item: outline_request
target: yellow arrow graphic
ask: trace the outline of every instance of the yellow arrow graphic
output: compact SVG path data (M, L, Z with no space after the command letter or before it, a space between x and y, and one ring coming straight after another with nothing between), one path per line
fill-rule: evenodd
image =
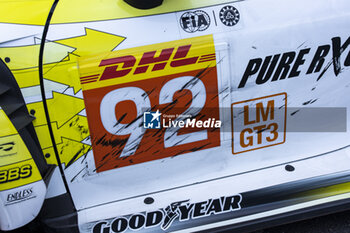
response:
M62 138L62 142L61 143L57 145L57 147L61 162L65 164L65 167L67 167L75 161L87 153L91 148L91 146L83 144L79 142L65 138ZM49 157L45 157L48 164L56 164L57 166L57 160L55 159L53 147L50 147L43 150L43 154L48 154L52 155Z
M67 95L55 92L53 92L53 98L48 100L48 107L50 111L50 117L51 122L57 122L59 128L64 124L70 119L72 118L80 112L85 108L83 99L81 99ZM70 135L66 135L67 138Z
M66 167L68 166L70 161L72 160L72 162L78 159L87 153L91 146L79 142L89 136L89 130L88 128L87 117L77 115L67 121L64 125L59 128L58 129L57 122L52 122L52 126L55 135L55 139L62 163L65 163ZM35 127L36 131L41 137L39 137L40 143L42 148L44 148L44 154L48 153L54 155L54 153L47 125L41 125ZM57 164L57 162L54 158L54 156L50 157L46 159L49 164Z
M100 53L111 51L121 43L125 40L125 37L120 36L87 28L85 28L85 35L83 36L66 39L55 41L67 46L76 48L75 54L79 56L87 56Z
M81 89L80 78L79 80L78 61L78 57L89 56L96 54L103 53L112 51L116 47L125 40L125 37L120 36L87 28L85 28L85 35L56 41L54 42L68 47L77 48L72 52L70 52L68 56L59 63L52 65L44 65L44 78L73 87L76 94ZM45 51L45 55L49 55L49 53Z
M62 138L64 137L77 141L82 141L87 137L89 136L89 132L87 118L83 116L81 116L77 115L67 121L63 126L57 128L57 125L52 124L52 126L54 130L56 143L58 144L62 142Z
M55 138L60 155L61 162L68 166L77 159L86 154L91 147L80 142L89 135L88 125L86 117L76 115L85 108L83 100L78 98L54 92L52 99L48 100L48 105L52 122L58 122L52 125L54 130ZM86 28L86 34L82 36L56 41L55 42L69 47L76 48L73 52L69 52L68 56L63 59L58 63L44 65L44 78L49 80L67 85L74 88L76 94L81 88L78 67L78 57L87 56L111 51L122 42L126 38Z
M76 94L81 88L78 66L78 59L81 57L110 52L126 39L124 37L86 28L85 35L75 37L46 43L45 48L43 72L45 79L58 83L64 84L73 88ZM91 147L80 142L89 135L87 119L88 118L76 115L85 108L84 100L76 97L53 91L52 99L47 100L51 124L53 128L61 162L65 163L66 167L89 151ZM39 77L37 69L40 45L28 45L28 46L5 48L0 49L0 58L10 57L11 61L8 64L21 87L30 87L39 85ZM37 119L34 123L39 139L41 145L45 154L47 153L54 154L50 138L49 133L41 103L32 103L28 107L37 111L36 115ZM46 158L49 164L55 164L56 160L53 155Z
M70 165L79 158L84 155L90 150L91 146L83 144L67 138L62 138L62 143L58 145L57 146L58 151L60 158L62 164L63 162L67 168Z
M38 67L38 61L40 46L40 44L36 44L32 45L17 47L6 47L0 49L0 58L4 59L9 57L10 62L6 63L11 70L17 70ZM69 55L67 54L74 51L76 49L65 45L53 42L47 42L45 45L45 49L44 64L55 63L59 62L63 59ZM37 75L35 78L36 79L40 78Z
M77 56L72 54L68 54L70 55L63 61L57 64L44 66L44 75L45 79L46 79L69 86L74 88L74 93L77 93L81 88L80 80L79 77L79 73L77 65Z

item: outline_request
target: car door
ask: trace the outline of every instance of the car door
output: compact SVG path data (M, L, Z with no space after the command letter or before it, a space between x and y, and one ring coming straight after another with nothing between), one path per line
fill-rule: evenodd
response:
M224 225L246 221L244 217L255 219L254 215L320 198L349 192L346 185L336 192L318 190L323 182L326 187L348 181L341 179L347 171L349 136L347 129L348 115L349 35L349 11L346 1L319 1L317 5L296 0L280 3L273 0L255 1L169 1L154 9L138 10L122 1L73 1L60 0L53 10L43 53L43 77L48 83L45 89L54 142L43 148L44 154L56 155L77 213L80 232L173 231L186 229L201 230L214 227L214 222ZM42 144L47 140L42 131L38 136Z

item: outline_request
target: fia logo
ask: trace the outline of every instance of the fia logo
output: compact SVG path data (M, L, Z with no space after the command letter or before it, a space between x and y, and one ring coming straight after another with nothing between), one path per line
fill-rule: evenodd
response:
M207 29L210 25L210 18L209 16L206 12L201 10L196 10L198 11L184 13L180 18L180 24L183 30L189 33L193 33L197 31L203 31Z
M144 128L149 129L160 129L160 120L161 112L160 114L158 109L156 112L144 112Z

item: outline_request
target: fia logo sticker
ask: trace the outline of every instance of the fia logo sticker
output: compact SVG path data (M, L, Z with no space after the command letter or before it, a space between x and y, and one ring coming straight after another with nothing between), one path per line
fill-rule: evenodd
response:
M204 31L209 28L210 24L210 18L208 14L204 11L200 10L196 10L198 11L188 12L184 13L180 18L180 24L183 30L189 33L193 33L199 31Z

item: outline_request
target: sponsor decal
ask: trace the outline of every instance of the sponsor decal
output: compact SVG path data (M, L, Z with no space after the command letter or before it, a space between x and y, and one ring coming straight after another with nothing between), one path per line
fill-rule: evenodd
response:
M31 199L36 197L34 192L33 191L33 187L29 187L31 188L22 189L22 190L11 193L10 192L7 196L6 202L5 206L14 204Z
M299 77L301 74L300 68L308 63L305 76L312 74L319 73L317 81L321 79L329 68L333 67L333 71L336 77L342 72L343 67L350 67L350 51L347 50L350 44L350 36L345 42L339 37L333 37L330 44L321 45L317 48L314 54L310 56L311 47L299 50L298 52L292 51L281 54L270 55L264 58L259 58L251 59L248 64L239 84L238 88L244 88L249 78L250 80L255 79L255 84L260 85L269 81L272 82L287 79ZM326 60L327 56L332 54L332 57L328 63ZM348 51L348 55L343 55L344 51Z
M17 154L18 153L14 151L15 143L16 142L10 142L6 143L0 144L0 157L5 157Z
M219 107L215 49L212 35L199 37L117 51L102 56L85 59L80 62L80 70L82 77L87 77L97 73L97 79L89 82L82 78L82 84L87 113L96 168L98 172L178 155L219 146L220 142L220 128L207 129L196 125L210 121L210 125L219 120ZM190 120L189 124L196 126L186 129L180 126Z
M278 94L254 99L238 102L232 104L232 148L233 154L237 154L276 145L283 144L286 138L286 122L287 100L287 94L285 93Z
M94 57L82 60L81 72L87 74L80 77L81 84L83 85L83 90L93 89L116 84L148 79L178 72L182 72L194 70L200 68L205 68L209 61L212 64L208 67L215 65L216 58L214 44L210 45L210 49L200 50L200 43L207 47L208 38L201 42L197 39L190 40L182 40L187 42L185 43L178 42L174 44L170 42L158 44L157 49L154 49L155 46L147 46L121 51L110 53L110 58L99 60L99 57ZM197 45L191 43L197 43ZM97 64L95 59L97 59Z
M231 27L236 25L239 22L240 18L240 14L238 10L234 7L229 5L222 8L219 13L219 17L221 21L224 25L229 26Z
M23 161L4 166L0 167L0 191L8 190L29 184L38 181L42 179L39 171L37 168L35 163L33 159L29 159L24 161Z
M31 176L32 174L32 167L30 164L26 164L20 167L16 167L6 170L0 170L0 184L1 184L14 181L21 179L27 178Z
M205 11L201 10L198 10L194 11L190 11L183 14L180 18L180 22L181 28L185 31L189 33L193 33L199 31L204 31L209 28L210 24L210 17Z
M154 211L135 214L128 216L123 216L110 220L101 221L94 225L92 229L92 233L121 233L131 229L132 231L156 227L159 226L162 230L166 230L171 227L172 223L176 220L181 222L204 217L208 217L212 215L217 215L229 212L240 210L241 206L242 196L238 194L239 195L228 196L224 196L220 198L206 200L202 202L192 203L188 200L176 202L171 204L165 208Z

